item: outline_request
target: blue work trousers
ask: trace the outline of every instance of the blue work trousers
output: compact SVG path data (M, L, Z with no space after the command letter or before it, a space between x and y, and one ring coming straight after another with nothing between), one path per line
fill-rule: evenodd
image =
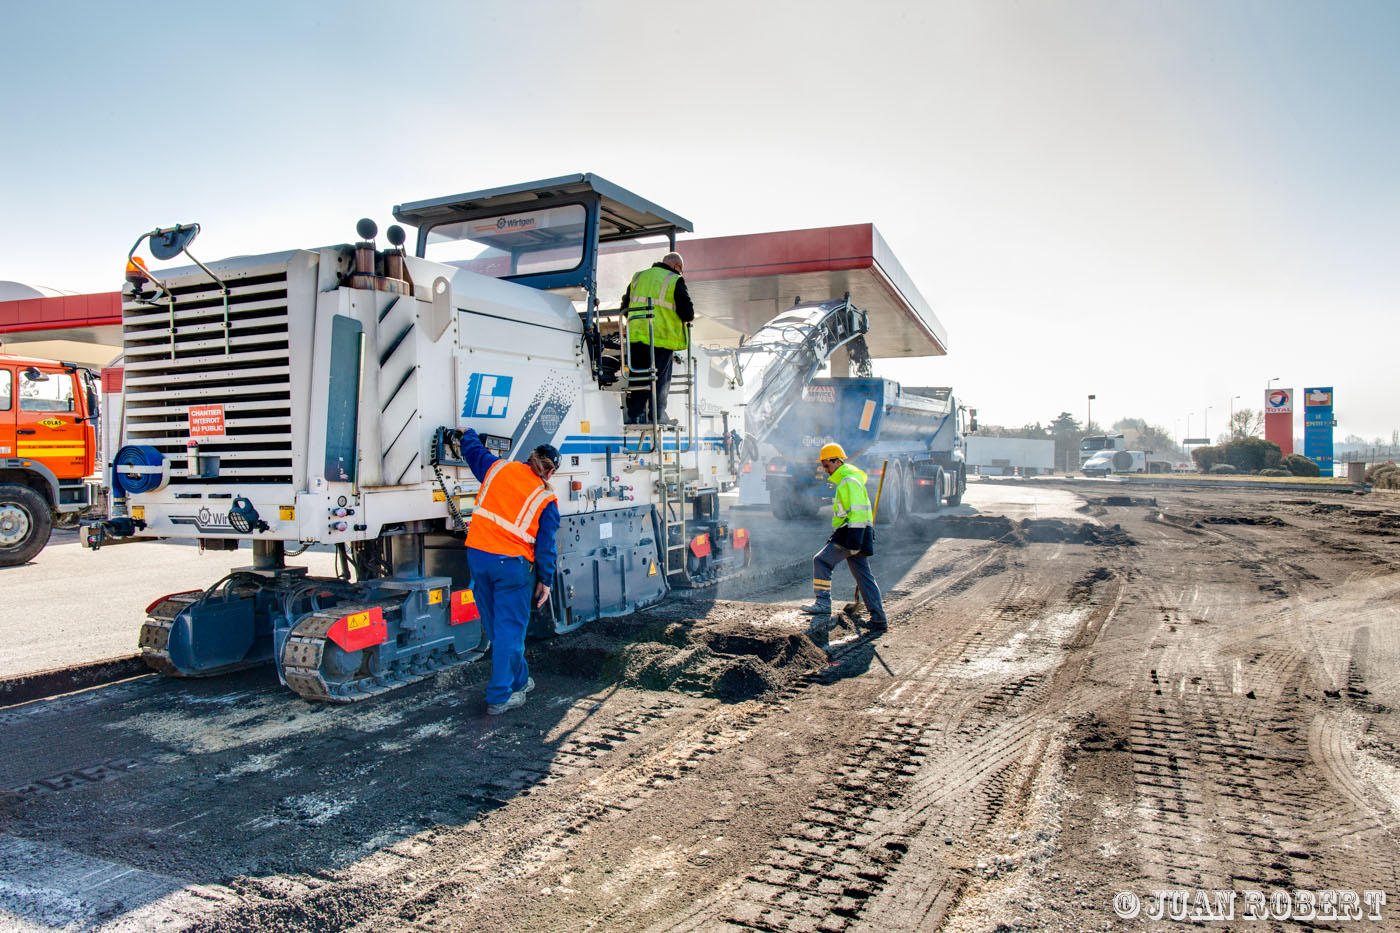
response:
M485 701L489 704L505 703L514 692L524 689L530 676L524 654L524 645L535 581L532 564L523 557L504 557L468 547L467 555L472 577L472 588L486 635L491 643L491 674L485 692Z
M844 561L848 563L873 623L886 622L881 593L870 566L868 557L829 542L814 556L813 563L814 593L817 605L829 607L831 599L831 585L833 569Z

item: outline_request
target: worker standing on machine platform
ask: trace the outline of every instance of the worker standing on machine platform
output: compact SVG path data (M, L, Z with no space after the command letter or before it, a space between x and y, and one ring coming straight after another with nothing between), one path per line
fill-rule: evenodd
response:
M829 443L819 452L820 464L836 487L832 521L833 531L825 547L814 556L813 569L814 603L802 606L802 611L812 616L829 616L831 612L831 586L833 569L843 561L848 561L860 592L870 613L869 627L878 631L887 627L880 591L867 559L873 555L873 513L866 486L866 474L845 461L846 454L841 444ZM812 630L824 630L817 620L813 620Z
M527 693L535 687L524 657L524 642L531 609L531 591L537 608L548 600L556 562L556 535L560 521L557 499L547 484L561 460L557 449L547 444L536 447L525 462L507 461L490 453L472 428L463 433L460 452L481 485L466 537L467 557L472 579L472 589L491 648L491 673L485 692L488 715L498 715L525 703Z
M628 310L629 371L634 374L650 372L654 359L656 371L656 396L659 413L652 412L650 387L632 389L627 395L627 423L649 423L654 413L660 423L676 424L665 412L675 351L685 349L687 345L686 326L694 320L694 308L683 277L683 260L680 254L671 251L658 262L634 275L622 301L622 307ZM649 323L646 314L653 315Z

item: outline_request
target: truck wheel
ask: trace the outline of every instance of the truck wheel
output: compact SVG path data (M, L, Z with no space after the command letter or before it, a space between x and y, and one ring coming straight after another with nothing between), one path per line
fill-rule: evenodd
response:
M936 512L940 510L942 505L943 471L941 467L935 469L932 479L932 485L916 485L911 504L911 511L920 512Z
M902 518L904 511L902 473L897 463L890 465L888 473L884 478L883 490L879 492L881 500L875 522L880 525L894 525Z
M0 484L0 566L13 566L28 562L47 544L52 525L50 510L46 501L36 492L27 486L16 484Z
M964 468L959 468L955 478L954 493L947 497L946 501L949 506L957 506L961 504L964 492L966 488L966 476Z

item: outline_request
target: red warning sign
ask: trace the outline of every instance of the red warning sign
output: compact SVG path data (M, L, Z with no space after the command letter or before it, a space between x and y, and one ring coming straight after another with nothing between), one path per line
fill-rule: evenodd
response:
M225 430L224 409L223 405L188 406L189 433L192 438L203 437L225 437Z
M472 590L468 589L460 591L453 592L450 610L450 624L455 625L475 620L480 618L480 612L477 606Z
M351 652L381 644L387 641L387 627L381 607L373 607L367 610L347 615L337 620L327 631L327 637L344 651Z

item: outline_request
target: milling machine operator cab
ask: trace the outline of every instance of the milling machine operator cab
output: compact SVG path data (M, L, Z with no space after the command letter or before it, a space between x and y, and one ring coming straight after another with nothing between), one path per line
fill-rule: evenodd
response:
M622 292L618 271L627 278L665 251L675 249L677 232L692 232L691 222L594 174L585 173L403 204L394 208L396 220L417 227L416 256L486 275L565 295L582 308L580 314L593 377L602 388L615 382L620 365L625 309L601 311L598 295Z

